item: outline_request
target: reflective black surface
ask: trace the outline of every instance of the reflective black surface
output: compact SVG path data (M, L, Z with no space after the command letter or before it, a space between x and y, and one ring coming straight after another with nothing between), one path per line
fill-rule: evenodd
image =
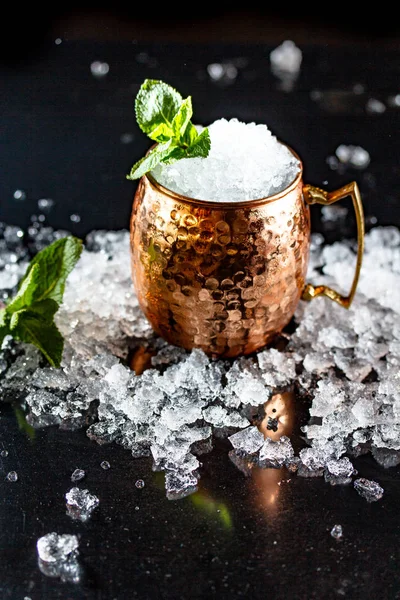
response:
M328 599L400 598L399 551L400 468L383 469L369 455L353 460L361 475L378 481L386 491L381 501L369 504L349 486L331 486L321 478L305 479L281 470L265 469L246 475L229 460L230 442L220 442L211 454L204 455L199 491L184 499L169 502L165 495L162 473L153 473L150 459L132 459L130 452L116 445L100 446L87 438L83 430L73 432L50 428L37 431L32 439L19 429L14 411L8 404L0 404L0 448L9 452L0 462L0 599L91 600L227 598ZM400 110L393 99L398 93L400 63L397 51L362 48L304 47L302 68L291 92L283 90L278 79L270 72L269 46L190 46L124 43L63 43L50 45L39 58L1 70L0 124L2 152L0 187L0 221L27 228L41 198L52 198L56 204L46 220L51 227L67 229L82 238L93 229L127 229L135 185L124 176L148 147L148 141L135 124L133 105L137 90L145 78L161 78L193 98L195 120L206 124L220 117L267 123L276 136L290 144L303 158L306 182L332 190L354 179L360 184L367 224L400 225L398 129ZM80 534L80 552L85 575L81 584L69 584L44 576L37 566L36 538L52 531ZM70 474L78 467L87 470L86 487L100 498L100 504L87 523L75 522L66 514L64 496L71 486ZM369 168L332 170L326 160L341 143L359 145L371 153ZM237 78L228 84L212 82L207 73L208 63L240 60ZM325 227L318 208L313 209L313 230L323 232L328 240L354 233L351 217L339 232ZM95 60L108 62L110 72L100 79L93 76L89 66ZM387 110L373 114L365 108L370 98L381 100ZM337 541L329 534L335 523L343 526L343 538ZM16 189L25 190L26 200L18 203L13 196ZM10 469L18 472L18 482L4 480ZM123 134L133 134L131 143L122 143ZM112 465L106 472L99 465L104 459ZM137 490L134 483L143 478L145 487ZM303 416L306 406L299 399L298 410ZM79 214L80 222L70 221L70 214ZM301 418L297 418L294 436L298 435Z

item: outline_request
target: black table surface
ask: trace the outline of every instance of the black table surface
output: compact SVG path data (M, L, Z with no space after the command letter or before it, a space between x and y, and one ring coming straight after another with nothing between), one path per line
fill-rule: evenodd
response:
M236 598L317 599L400 599L399 543L400 467L383 469L368 454L353 461L365 477L379 481L386 491L380 502L368 503L347 486L331 486L322 479L294 477L278 486L288 475L270 468L264 478L245 477L228 459L229 444L221 441L210 454L204 456L198 493L176 501L166 499L162 473L153 473L150 459L135 459L118 445L98 446L81 431L62 431L54 427L38 430L32 441L19 427L10 405L0 404L0 447L8 449L8 457L0 460L0 600L79 600ZM221 45L127 42L73 42L52 40L40 53L15 63L5 60L0 68L0 136L1 142L0 221L27 229L39 198L54 198L55 205L46 222L56 229L67 229L83 239L93 229L127 229L135 183L125 179L126 173L148 148L148 139L139 131L134 114L134 98L144 78L162 79L193 99L196 122L207 124L221 117L266 123L277 137L291 145L302 157L306 182L332 190L354 179L359 182L368 228L374 224L400 226L398 183L400 171L398 137L400 108L395 99L399 91L400 60L398 50L371 46L309 46L302 48L303 58L299 75L290 91L283 89L280 80L271 72L269 54L274 47L262 44ZM36 539L52 530L79 534L85 577L78 585L46 577L37 566ZM90 520L79 524L65 514L64 493L71 487L70 474L78 466L87 470L87 485L102 501ZM339 144L358 145L369 151L371 162L367 169L332 169L327 161ZM228 83L210 80L206 65L224 62L237 64L237 77ZM326 231L318 209L312 212L313 230L323 232L328 240L338 234ZM109 64L107 76L94 77L89 66L96 60ZM369 99L381 101L387 109L379 113L367 109ZM339 542L329 534L334 524L342 524L344 535ZM5 475L12 468L19 473L18 483L5 482ZM18 188L26 193L26 201L17 203L12 195ZM106 472L98 465L107 459L113 467ZM135 488L137 478L145 481L144 489ZM69 220L72 213L80 215L79 223Z

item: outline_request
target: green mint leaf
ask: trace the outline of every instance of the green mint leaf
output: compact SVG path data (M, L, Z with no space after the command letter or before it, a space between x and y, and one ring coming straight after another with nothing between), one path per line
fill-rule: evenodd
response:
M55 300L50 298L46 298L29 306L29 312L35 313L38 317L44 320L49 323L52 322L55 314L59 308L59 304Z
M34 257L29 265L26 273L20 284L20 292L25 283L27 278L30 277L31 270L39 265L39 273L40 277L34 279L34 287L31 292L26 291L23 296L26 297L31 293L30 302L38 302L47 298L51 298L60 304L62 302L66 279L73 269L81 254L83 247L82 241L74 236L68 236L55 241L43 249ZM10 305L8 305L6 310L10 311Z
M174 132L172 128L169 124L164 123L160 123L154 130L148 133L148 136L153 140L162 143L166 142L174 137Z
M10 335L21 341L35 345L43 354L52 366L58 367L61 361L64 341L54 322L54 316L62 302L66 280L81 255L83 244L81 240L72 236L57 240L39 252L31 261L20 283L18 292L0 312L0 344L6 335Z
M5 336L9 334L8 320L7 315L5 309L1 309L0 312L0 349Z
M160 162L164 162L176 152L179 148L173 144L172 139L164 144L159 144L153 148L141 159L133 166L130 173L127 177L129 179L137 179L146 173L154 169Z
M139 179L160 164L171 164L183 158L202 157L208 156L211 144L209 133L207 129L203 129L200 134L191 121L193 112L191 95L183 100L181 94L171 86L159 80L146 79L140 88L135 100L135 110L137 122L142 131L159 145L154 147L141 159L134 164L126 178L132 180Z
M187 127L185 133L183 137L183 141L186 147L190 147L196 139L198 137L199 133L196 127L190 122Z
M169 85L159 80L154 80L146 79L140 88L135 100L135 109L136 119L139 126L144 133L150 134L161 125L164 124L171 126L173 120L180 107L182 100L181 94Z
M14 313L13 314L10 321L10 332L13 337L23 342L35 345L42 353L53 367L59 368L62 357L64 342L63 338L55 323L39 313L25 309Z
M189 123L193 113L191 97L190 96L183 101L178 111L174 117L172 124L172 127L175 137L179 139L183 139L186 129Z
M7 314L10 314L30 305L33 301L33 297L40 284L40 265L37 263L29 267L24 277L20 284L19 290L12 300L7 304L6 309Z
M201 132L196 138L186 151L185 158L190 158L199 157L204 158L208 156L211 146L211 142L209 132L207 128L204 128Z

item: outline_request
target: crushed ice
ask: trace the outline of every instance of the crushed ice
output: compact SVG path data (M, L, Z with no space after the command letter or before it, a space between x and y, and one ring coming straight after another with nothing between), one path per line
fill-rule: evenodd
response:
M79 560L79 552L78 548L79 544L78 536L73 534L59 534L56 532L51 532L37 539L38 566L41 572L48 577L59 578L64 582L78 583L81 580L82 570Z
M300 302L295 317L296 327L283 349L267 348L250 357L227 361L209 359L200 349L189 352L167 344L153 333L139 306L131 284L128 231L94 231L87 237L82 257L67 282L63 304L56 316L58 325L65 338L65 350L60 370L47 366L35 348L5 338L0 357L2 372L0 391L3 398L19 398L26 408L28 422L35 427L86 428L88 437L100 444L119 443L136 457L150 457L155 471L164 471L167 498L179 498L197 490L204 454L211 451L215 438L225 438L231 448L230 457L240 468L240 459L247 455L262 467L285 467L303 477L323 477L332 485L351 483L357 475L352 458L369 452L381 466L389 468L400 463L400 294L400 231L394 227L375 227L366 236L363 266L356 296L350 310L345 310L324 297L310 303ZM295 453L290 435L273 442L257 431L257 420L263 417L264 405L276 394L294 386L297 394L309 403L309 419L302 429L304 447ZM312 242L308 278L313 283L329 285L343 292L350 288L355 262L355 249L351 240L325 245L320 235L314 234ZM0 243L0 283L5 299L12 291L29 260L19 228L3 225ZM149 350L149 367L138 375L129 366L132 353L140 347ZM363 482L361 475L353 487L365 497L379 499L382 494L377 486ZM47 227L46 235L38 236L39 247L64 233L51 232ZM268 430L279 433L280 420L270 417ZM11 279L6 268L11 254L15 268Z

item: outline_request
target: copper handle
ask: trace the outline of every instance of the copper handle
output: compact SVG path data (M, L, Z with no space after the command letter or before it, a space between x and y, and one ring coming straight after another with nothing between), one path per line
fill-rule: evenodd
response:
M326 296L333 300L345 308L349 308L353 300L356 290L360 274L361 267L364 248L364 218L361 198L358 186L356 182L352 182L333 192L327 192L319 188L307 184L303 188L304 201L308 204L317 204L330 205L347 196L351 196L356 216L357 228L357 241L358 245L356 266L353 281L350 292L348 296L344 296L327 286L322 285L318 286L314 286L311 284L306 284L302 294L302 299L308 301L321 295Z

